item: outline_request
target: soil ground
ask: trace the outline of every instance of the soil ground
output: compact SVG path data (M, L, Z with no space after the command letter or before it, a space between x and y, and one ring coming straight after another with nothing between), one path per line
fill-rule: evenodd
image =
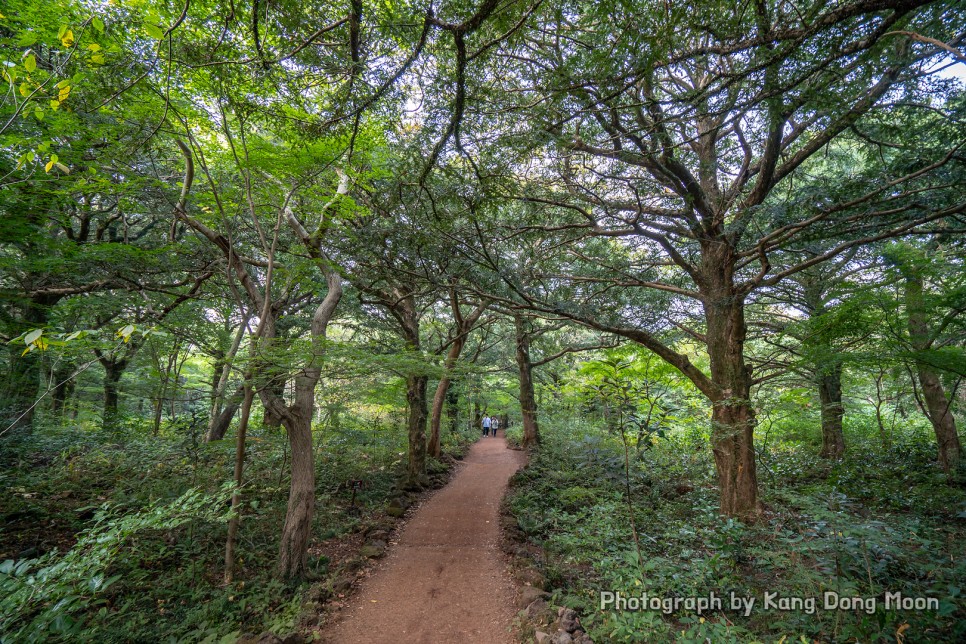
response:
M387 556L341 612L338 622L324 629L324 641L333 644L377 644L381 643L432 644L452 644L458 642L512 643L511 623L515 613L515 588L511 580L500 547L499 508L508 480L525 462L525 453L508 449L500 431L499 438L485 437L473 445L451 482L416 509L393 544Z

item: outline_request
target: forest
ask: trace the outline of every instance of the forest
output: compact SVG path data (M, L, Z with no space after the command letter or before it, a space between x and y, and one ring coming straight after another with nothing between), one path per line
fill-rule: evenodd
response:
M966 7L952 0L693 0L0 0L0 642L553 642L966 642L966 463L960 436L966 405ZM494 574L502 589L474 613L459 603ZM423 599L420 582L462 571ZM440 552L435 573L412 541ZM394 568L413 586L382 585Z

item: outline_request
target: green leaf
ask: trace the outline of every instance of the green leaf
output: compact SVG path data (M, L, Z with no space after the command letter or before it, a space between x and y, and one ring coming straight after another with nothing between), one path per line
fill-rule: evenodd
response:
M158 26L150 22L145 22L144 25L145 30L149 36L157 40L161 40L164 36L163 30Z
M36 70L37 65L35 56L31 53L24 61L24 66L28 72L32 72Z
M35 329L24 336L24 341L26 345L30 345L36 342L43 334L43 328L39 329Z
M95 16L91 20L91 24L95 30L99 32L99 33L103 33L105 28L104 22L100 18Z

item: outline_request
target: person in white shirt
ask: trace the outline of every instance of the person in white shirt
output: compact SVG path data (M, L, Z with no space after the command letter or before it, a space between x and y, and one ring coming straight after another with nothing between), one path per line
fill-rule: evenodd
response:
M482 420L483 436L488 437L490 430L492 421L488 415L485 415Z

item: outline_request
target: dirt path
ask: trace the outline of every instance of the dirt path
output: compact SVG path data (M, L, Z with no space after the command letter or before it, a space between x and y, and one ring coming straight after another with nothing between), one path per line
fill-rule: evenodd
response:
M508 576L499 546L500 534L498 511L509 478L525 461L524 453L507 449L503 437L484 438L473 445L452 481L416 510L405 526L388 556L343 611L340 622L324 630L324 641L334 644L427 643L485 642L496 644L513 642L509 630L515 611L514 587Z

